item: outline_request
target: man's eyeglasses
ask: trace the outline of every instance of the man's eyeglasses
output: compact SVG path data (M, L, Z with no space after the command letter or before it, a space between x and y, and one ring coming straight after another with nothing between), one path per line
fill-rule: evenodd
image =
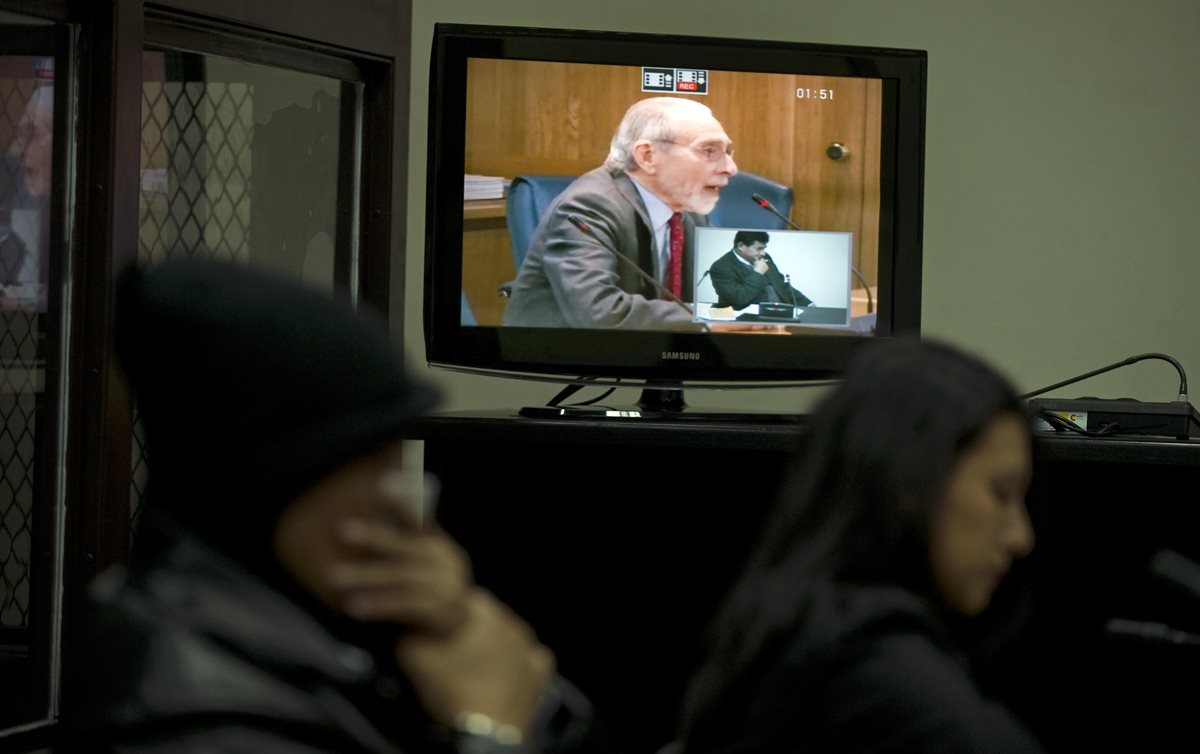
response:
M691 149L711 163L717 163L723 161L724 157L733 158L735 151L734 147L730 145L723 147L717 144L693 145L689 143L661 139L657 142L687 147Z

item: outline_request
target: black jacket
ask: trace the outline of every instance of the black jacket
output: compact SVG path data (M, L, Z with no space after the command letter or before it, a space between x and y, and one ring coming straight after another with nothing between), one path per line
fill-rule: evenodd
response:
M84 691L79 700L89 707L70 722L78 750L151 753L245 752L249 754L340 752L400 753L457 752L447 733L425 716L410 686L387 663L302 605L199 539L183 536L170 543L147 567L110 570L93 584ZM565 681L557 689L570 695L569 704L559 708L547 732L557 744L545 749L564 752L586 737L591 708Z
M710 268L711 281L718 296L717 307L731 307L735 309L742 309L752 304L772 301L767 293L767 285L774 287L782 303L806 306L812 303L803 293L789 285L771 258L767 256L768 271L763 275L740 260L735 251L731 250L714 262Z
M877 752L1006 753L1041 752L1040 746L1025 727L1002 707L983 698L955 641L924 600L900 588L829 586L814 591L801 615L794 623L782 622L766 649L747 664L751 671L719 691L721 702L691 721L689 739L682 750L688 754L775 754L779 752ZM694 683L706 683L702 674Z

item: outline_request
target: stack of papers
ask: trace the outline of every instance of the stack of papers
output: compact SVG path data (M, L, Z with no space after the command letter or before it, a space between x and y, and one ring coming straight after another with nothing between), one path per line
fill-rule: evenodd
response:
M510 181L502 177L466 174L464 178L464 200L499 199L504 197L508 185Z

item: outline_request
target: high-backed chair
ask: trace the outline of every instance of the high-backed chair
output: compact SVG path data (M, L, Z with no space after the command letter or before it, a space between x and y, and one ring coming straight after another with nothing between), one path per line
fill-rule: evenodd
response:
M576 177L570 176L538 175L521 175L513 179L509 187L507 202L507 222L515 270L519 274L533 234L545 209ZM498 293L506 299L511 294L512 281L501 284Z
M759 205L752 197L755 193L768 200L786 217L790 217L793 201L793 192L791 187L751 173L740 172L731 178L726 186L721 190L719 203L708 216L709 225L718 227L752 229L779 230L788 228L787 223Z
M509 187L507 202L507 220L515 268L519 272L533 234L545 209L576 177L573 176L535 175L523 175L515 177Z
M469 302L465 290L462 292L460 312L460 322L462 326L474 326L478 324Z

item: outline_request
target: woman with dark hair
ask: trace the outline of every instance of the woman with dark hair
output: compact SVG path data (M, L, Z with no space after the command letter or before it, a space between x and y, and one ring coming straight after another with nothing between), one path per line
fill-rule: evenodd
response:
M1004 709L984 699L973 681L964 650L951 627L984 611L1013 561L1030 553L1035 540L1023 499L1031 477L1031 427L1012 387L986 364L945 345L900 340L868 347L812 417L805 444L748 567L711 627L707 658L693 679L685 699L682 735L684 752L1037 751L1039 746L1026 729Z

